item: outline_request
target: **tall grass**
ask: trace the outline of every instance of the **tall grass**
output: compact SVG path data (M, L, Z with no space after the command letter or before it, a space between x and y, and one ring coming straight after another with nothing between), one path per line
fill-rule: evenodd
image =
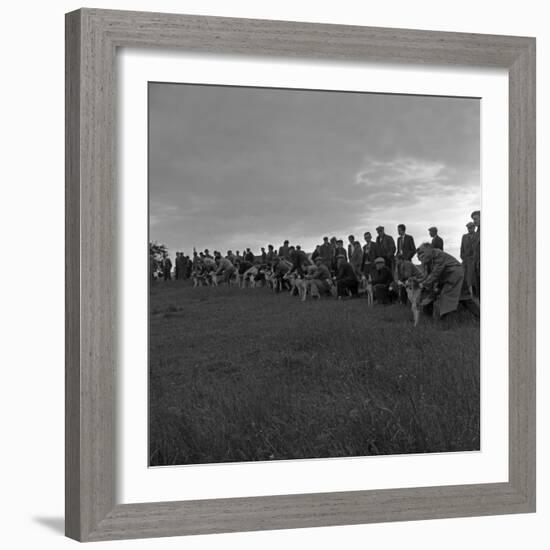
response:
M437 324L426 318L414 329L409 309L399 305L368 308L365 300L301 302L287 295L275 295L264 289L208 288L195 289L178 283L157 285L151 290L150 357L150 465L159 465L455 451L479 450L479 323L464 314L448 324Z

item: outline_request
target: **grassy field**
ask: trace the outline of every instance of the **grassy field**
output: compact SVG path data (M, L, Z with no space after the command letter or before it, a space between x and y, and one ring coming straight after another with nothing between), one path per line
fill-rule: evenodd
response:
M160 465L286 459L477 450L480 442L479 421L479 322L464 314L443 325L425 317L414 329L410 310L400 305L367 307L365 299L308 301L303 303L285 293L277 295L266 289L194 288L180 281L152 285L150 297L150 422L149 431L150 465Z

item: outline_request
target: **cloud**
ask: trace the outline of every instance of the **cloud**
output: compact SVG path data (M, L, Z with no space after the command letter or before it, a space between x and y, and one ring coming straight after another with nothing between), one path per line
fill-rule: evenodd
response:
M167 244L173 250L190 250L192 246L221 249L278 245L286 238L310 250L325 235L360 235L382 223L395 235L395 224L403 222L423 240L428 226L434 223L454 241L459 240L468 213L479 205L479 101L472 99L214 86L151 84L149 120L150 220L151 238Z

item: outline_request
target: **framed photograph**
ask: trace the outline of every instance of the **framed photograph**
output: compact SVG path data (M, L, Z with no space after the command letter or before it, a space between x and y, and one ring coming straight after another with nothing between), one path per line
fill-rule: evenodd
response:
M87 541L535 512L535 42L533 38L84 9L66 15L66 536Z

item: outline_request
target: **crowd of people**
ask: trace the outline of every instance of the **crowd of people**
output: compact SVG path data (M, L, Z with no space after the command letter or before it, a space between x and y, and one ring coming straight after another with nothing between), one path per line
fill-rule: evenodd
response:
M306 254L299 245L291 245L287 239L277 250L271 243L256 256L248 247L243 252L228 250L224 256L218 251L193 251L192 258L176 251L175 267L167 254L162 260L160 272L151 275L171 281L173 266L175 279L190 279L205 282L215 277L216 284L227 283L253 272L254 277L265 280L267 276L282 286L291 276L307 281L309 293L314 297L328 296L335 285L337 298L358 296L362 282L371 286L375 303L387 303L404 291L407 281L414 280L422 290L422 306L437 303L440 318L456 310L460 301L472 310L472 302L479 303L480 295L480 211L474 211L466 225L467 231L462 237L459 260L444 251L444 241L435 226L428 229L431 240L423 243L417 248L413 236L408 234L404 223L397 226L397 242L380 225L376 229L377 236L374 240L370 232L364 232L363 244L350 234L346 247L342 239L325 237L311 254ZM415 265L412 260L416 254L421 265Z

